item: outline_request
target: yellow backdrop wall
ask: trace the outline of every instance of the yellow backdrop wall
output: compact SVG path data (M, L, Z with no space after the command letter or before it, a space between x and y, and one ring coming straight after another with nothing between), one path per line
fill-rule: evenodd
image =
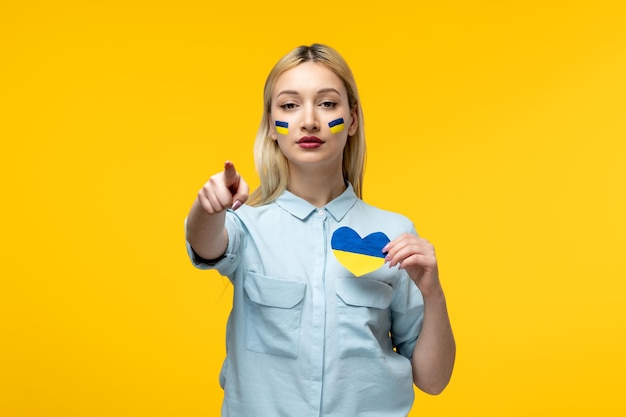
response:
M420 233L436 245L458 346L457 366L450 387L438 397L417 393L413 416L511 416L584 414L610 416L626 414L621 376L626 372L625 278L626 214L626 39L624 2L613 1L388 1L375 4L327 1L308 2L102 1L3 1L0 7L0 177L2 249L0 300L0 417L217 416L222 395L217 378L224 352L224 331L232 290L225 277L192 269L184 250L183 220L200 186L230 158L252 185L258 184L252 161L252 143L261 115L261 90L267 72L279 57L296 45L320 42L336 47L350 62L360 87L365 112L369 150L364 199L411 217Z

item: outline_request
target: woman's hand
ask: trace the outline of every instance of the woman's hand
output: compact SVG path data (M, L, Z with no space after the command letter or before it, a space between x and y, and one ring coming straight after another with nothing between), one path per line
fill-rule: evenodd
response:
M412 234L404 233L387 244L383 250L386 255L385 260L391 268L399 264L399 268L406 270L410 277L415 283L425 297L437 291L441 291L441 287L438 274L437 261L433 245L427 240Z
M237 172L232 162L226 161L224 165L224 171L213 175L198 193L198 201L207 214L215 214L220 213L229 208L235 210L241 206L248 198L249 188L247 184Z

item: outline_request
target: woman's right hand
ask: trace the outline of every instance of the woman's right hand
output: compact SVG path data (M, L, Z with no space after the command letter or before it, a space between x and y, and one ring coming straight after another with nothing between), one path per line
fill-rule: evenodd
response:
M229 208L236 210L248 199L249 192L249 188L247 184L237 172L232 162L226 161L224 165L224 171L213 175L206 184L202 187L198 193L198 202L207 214L215 214L220 213Z

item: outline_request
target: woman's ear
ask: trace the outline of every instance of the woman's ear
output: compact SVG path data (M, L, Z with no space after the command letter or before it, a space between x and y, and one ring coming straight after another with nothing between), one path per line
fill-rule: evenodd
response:
M277 134L275 126L272 122L271 118L268 114L268 124L270 132L270 136L272 140L276 141L277 139Z
M351 121L350 125L348 129L348 134L349 136L353 136L356 132L358 128L359 124L358 115L358 104L355 104L352 109L351 112Z

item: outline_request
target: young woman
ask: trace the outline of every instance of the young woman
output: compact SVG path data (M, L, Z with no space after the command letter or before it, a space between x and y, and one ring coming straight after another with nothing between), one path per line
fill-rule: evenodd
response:
M249 189L231 162L226 162L222 171L212 176L199 192L186 221L187 247L194 266L205 269L215 268L234 285L233 307L227 326L227 354L219 380L225 392L221 414L225 416L338 416L405 417L414 400L413 384L427 393L439 394L449 382L455 358L455 345L432 244L416 235L412 222L404 216L372 207L361 200L365 153L363 116L355 81L347 64L337 52L321 44L295 48L276 64L265 83L263 119L255 142L255 160L262 184L248 199Z

